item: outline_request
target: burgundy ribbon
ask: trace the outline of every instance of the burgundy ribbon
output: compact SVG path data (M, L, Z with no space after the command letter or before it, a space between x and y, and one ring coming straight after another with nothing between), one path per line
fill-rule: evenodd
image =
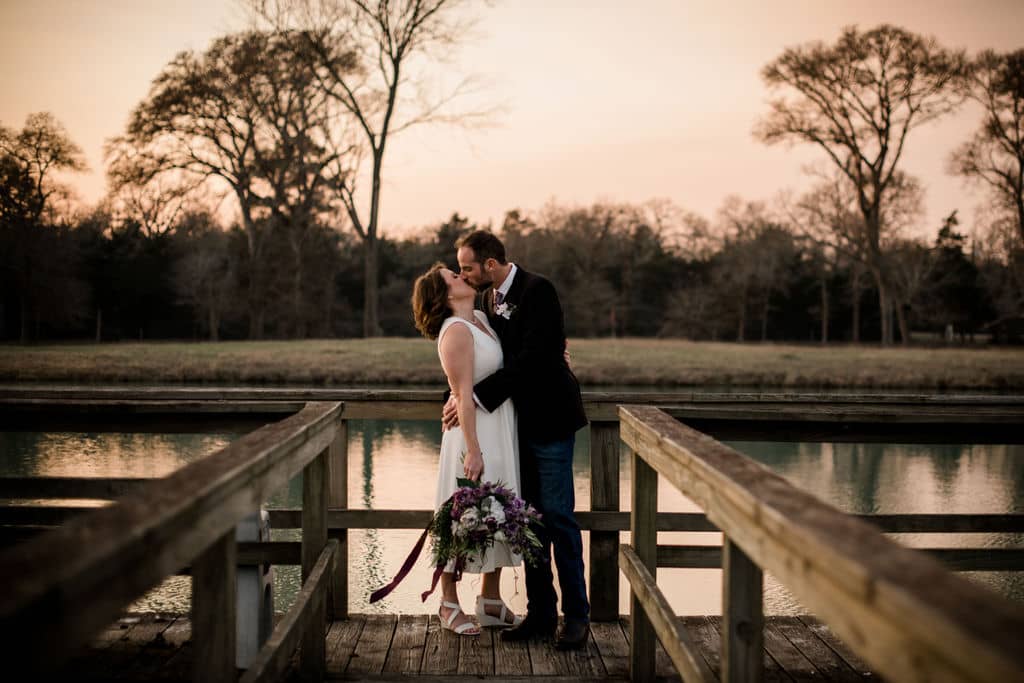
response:
M410 552L399 571L389 583L371 593L369 601L372 604L382 599L388 595L396 588L412 569L421 552L433 521L431 520ZM425 602L427 598L435 589L446 564L444 560L435 567L429 589L421 594L421 601ZM459 581L465 564L465 557L456 559L455 568L455 581Z
M382 599L392 592L406 576L412 568L419 556L429 532L430 523L423 532L402 566L391 582L371 593L369 602L372 604ZM423 594L423 601L433 591L443 568L443 564L435 569L430 591Z

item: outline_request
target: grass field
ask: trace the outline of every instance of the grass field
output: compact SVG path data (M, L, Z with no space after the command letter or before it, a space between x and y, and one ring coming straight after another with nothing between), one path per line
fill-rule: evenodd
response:
M585 389L611 385L785 388L932 389L978 389L1010 391L1024 390L1024 348L883 348L872 346L829 346L721 343L642 339L604 340L583 339L570 341L573 366ZM387 384L439 384L443 381L434 344L424 339L384 338L376 339L198 343L174 342L0 346L0 382L118 383L285 384L316 386L341 386Z

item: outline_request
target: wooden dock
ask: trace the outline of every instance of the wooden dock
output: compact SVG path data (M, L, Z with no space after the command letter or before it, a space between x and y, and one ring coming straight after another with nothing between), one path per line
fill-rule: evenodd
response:
M589 396L591 509L578 514L590 541L590 569L592 638L583 651L562 654L546 643L506 644L492 632L473 640L442 631L435 616L348 615L349 528L422 528L431 513L426 510L350 510L348 504L348 421L355 418L434 419L441 409L437 392L349 392L338 396L214 391L51 390L40 395L0 388L0 425L69 420L95 428L98 417L140 417L138 425L164 429L163 418L191 415L252 418L261 426L163 478L144 481L48 477L0 479L0 495L16 498L111 498L114 504L93 509L0 507L0 524L15 533L0 548L0 650L7 680L190 680L203 683L309 680L441 680L493 677L499 680L677 680L740 683L877 678L898 681L1024 681L1024 608L950 572L954 570L1016 570L1024 566L1024 548L910 549L884 532L996 533L1024 531L1024 515L846 515L714 438L768 430L789 439L846 438L951 439L970 431L1020 444L1024 397L837 397L822 407L820 397ZM236 575L239 566L301 565L302 584L295 601L243 674L236 669ZM658 568L722 568L722 617L677 617L658 585ZM273 493L302 473L302 509L273 511L272 527L301 529L301 542L238 542L234 527ZM192 577L192 603L189 617L122 616L132 602L166 577L184 571ZM765 572L779 580L815 617L765 617L762 592ZM658 531L720 531L719 547L658 544ZM701 513L661 513L657 494L661 478L699 506ZM621 512L620 455L630 466L631 512ZM630 619L619 616L619 576L629 585Z
M574 652L558 652L548 642L504 643L497 632L488 628L477 638L459 637L441 629L436 615L353 615L347 620L332 622L326 636L326 680L404 680L413 676L433 681L496 677L500 680L589 681L628 681L629 653L629 618L593 624L587 648ZM191 681L194 659L191 640L191 620L186 616L144 614L124 617L103 631L84 654L74 659L55 680L96 681ZM881 680L819 620L806 617L768 617L765 632L764 681L849 681ZM720 616L689 616L680 619L716 678L720 673ZM658 649L657 680L680 681L664 650ZM298 680L296 660L284 680Z

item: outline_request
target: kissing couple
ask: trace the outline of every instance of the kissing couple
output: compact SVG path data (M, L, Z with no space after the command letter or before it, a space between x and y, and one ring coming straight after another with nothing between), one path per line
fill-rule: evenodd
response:
M442 625L460 635L479 635L481 626L503 627L502 640L513 641L555 637L558 623L557 599L551 565L552 554L557 568L564 623L555 640L557 649L578 649L586 643L589 627L589 606L585 582L580 528L574 516L573 452L576 432L587 424L578 383L569 365L562 310L556 290L550 281L507 260L502 240L488 231L476 230L457 241L458 273L437 263L415 281L412 298L415 326L425 337L437 340L438 354L452 394L445 404L435 510L452 496L460 478L503 483L540 512L543 522L533 528L540 543L540 561L524 566L528 609L524 619L511 613L500 596L500 569L520 565L523 559L499 540L458 570L482 574L481 594L476 598L476 623L460 608L456 568L449 565L441 576L442 594L439 615Z

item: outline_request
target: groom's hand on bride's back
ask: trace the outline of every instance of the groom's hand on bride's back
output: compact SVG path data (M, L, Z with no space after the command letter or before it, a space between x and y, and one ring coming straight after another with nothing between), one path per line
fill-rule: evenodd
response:
M459 426L456 401L454 396L450 396L444 406L442 413L442 430L445 431Z

